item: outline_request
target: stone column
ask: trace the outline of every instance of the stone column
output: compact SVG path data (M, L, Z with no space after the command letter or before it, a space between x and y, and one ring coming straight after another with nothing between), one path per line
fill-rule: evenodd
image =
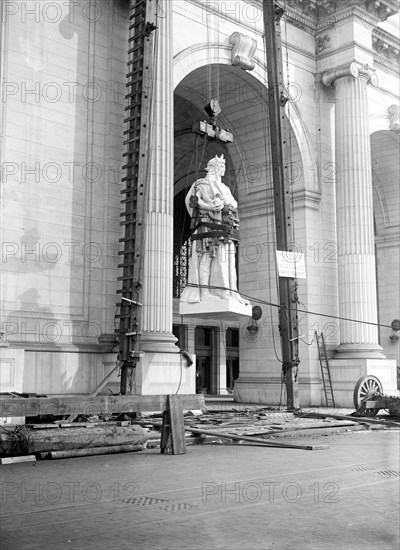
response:
M323 83L327 86L334 84L336 91L335 118L335 136L337 180L336 184L337 218L338 271L339 283L339 313L341 317L374 323L377 323L377 296L375 262L370 142L368 124L367 83L376 84L376 77L372 69L355 62L326 72L322 76ZM340 321L340 344L337 350L340 358L383 358L379 344L377 326L352 322Z
M227 365L226 342L226 327L222 327L218 329L219 345L219 354L218 365L217 367L219 371L218 376L218 386L217 391L219 395L228 395L227 386L227 382L226 369Z
M148 208L146 222L145 245L146 252L144 261L143 282L142 347L143 351L160 352L177 352L176 339L172 332L173 297L172 286L173 251L173 184L174 178L173 155L174 133L173 105L172 52L172 2L168 0L159 0L158 6L153 2L149 2L149 9L156 9L160 16L155 19L156 30L153 75L154 80L152 104L152 116L150 132L150 163Z

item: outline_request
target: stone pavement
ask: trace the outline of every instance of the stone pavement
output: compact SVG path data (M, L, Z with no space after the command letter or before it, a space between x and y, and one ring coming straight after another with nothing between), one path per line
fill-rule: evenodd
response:
M141 452L0 466L2 495L1 550L47 549L51 550L158 549L306 550L310 549L371 550L397 550L399 543L399 446L398 429L381 431L371 430L299 438L329 445L327 450L311 451L242 445L202 445L188 446L186 455L160 455L158 448Z

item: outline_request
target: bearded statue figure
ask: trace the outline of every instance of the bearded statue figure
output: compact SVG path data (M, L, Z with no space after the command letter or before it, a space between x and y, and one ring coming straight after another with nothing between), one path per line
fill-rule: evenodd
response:
M239 221L237 213L237 203L230 190L222 181L225 171L225 160L223 155L216 156L208 162L206 169L207 173L206 177L196 180L190 189L185 199L185 203L192 222L192 252L189 266L188 283L182 293L180 302L192 303L229 298L247 305L249 301L242 299L237 290L237 279L235 261L236 244L239 239Z

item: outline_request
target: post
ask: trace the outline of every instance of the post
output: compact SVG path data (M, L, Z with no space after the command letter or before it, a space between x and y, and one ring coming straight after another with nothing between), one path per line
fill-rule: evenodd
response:
M275 5L274 0L263 0L264 26L264 32L267 61L268 87L268 99L270 126L270 137L273 174L274 202L277 250L288 251L288 238L292 233L292 225L291 206L289 200L288 166L287 147L289 132L289 125L285 112L286 97L284 87L280 25L280 19L283 14L283 9ZM279 277L279 323L283 363L282 367L286 385L287 397L287 408L291 410L299 408L298 384L295 369L298 363L297 354L298 341L293 334L297 325L291 309L294 300L294 281L288 278Z

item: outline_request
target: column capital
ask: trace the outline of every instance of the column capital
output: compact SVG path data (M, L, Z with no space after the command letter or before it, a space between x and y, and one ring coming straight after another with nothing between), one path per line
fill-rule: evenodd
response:
M355 61L326 71L322 75L322 81L325 86L329 86L334 83L337 79L342 77L351 76L355 78L365 78L367 82L374 86L378 85L378 79L374 69L373 69L367 64L363 65Z

